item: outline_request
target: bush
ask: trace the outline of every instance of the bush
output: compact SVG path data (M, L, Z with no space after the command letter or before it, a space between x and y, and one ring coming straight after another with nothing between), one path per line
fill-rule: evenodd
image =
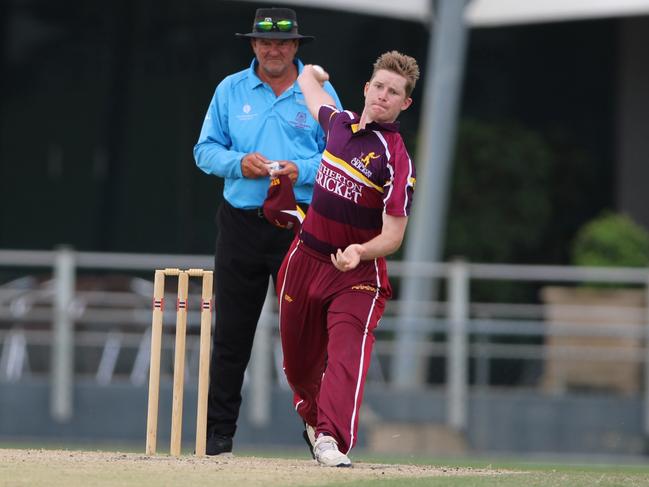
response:
M459 126L457 147L450 196L447 226L445 258L461 255L472 261L505 263L528 262L530 257L541 251L543 236L550 224L551 207L550 178L552 155L545 141L537 134L514 123L487 123L464 119Z
M578 232L572 246L572 260L575 265L584 266L627 267L649 267L649 232L635 222L627 215L606 211L596 218L585 224Z

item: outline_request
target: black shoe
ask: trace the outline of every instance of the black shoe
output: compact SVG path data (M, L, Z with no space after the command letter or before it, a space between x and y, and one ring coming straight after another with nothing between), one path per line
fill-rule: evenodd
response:
M313 459L315 459L314 449L315 437L315 429L303 421L305 429L302 435L309 449L309 451Z
M228 453L232 452L233 442L231 437L225 436L214 433L208 437L206 445L206 455L218 455L224 453Z

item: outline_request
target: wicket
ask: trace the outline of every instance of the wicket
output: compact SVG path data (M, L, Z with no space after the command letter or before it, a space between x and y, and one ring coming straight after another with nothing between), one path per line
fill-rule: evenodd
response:
M155 455L156 449L160 378L160 364L161 358L165 276L178 276L178 284L175 345L170 453L173 456L180 456L181 450L182 418L185 364L185 343L187 319L188 286L190 277L202 277L202 290L200 336L197 416L195 446L195 454L199 456L205 455L206 448L207 416L212 308L213 272L200 269L183 270L167 268L155 271L153 304L147 422L146 455Z

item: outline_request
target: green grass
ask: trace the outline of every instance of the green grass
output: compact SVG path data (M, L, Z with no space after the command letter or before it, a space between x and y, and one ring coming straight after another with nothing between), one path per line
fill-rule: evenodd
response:
M389 458L368 456L364 461L368 462L381 461L405 464L430 465L452 469L454 467L478 469L492 469L509 472L504 475L473 475L446 477L407 479L389 479L377 481L361 481L344 484L350 487L363 487L369 485L379 487L418 487L431 485L437 487L528 487L554 487L558 486L575 487L606 487L629 486L636 487L649 486L649 464L626 464L569 463L521 460L517 459L500 459L494 460L465 458L461 459L432 459L393 457Z
M508 472L504 475L474 475L409 479L362 480L336 484L348 487L364 487L368 486L385 487L421 487L425 486L444 487L569 487L616 487L620 486L641 487L649 487L649 457L644 464L643 459L619 457L619 463L611 463L609 458L606 463L598 463L595 456L588 461L531 460L523 458L426 458L409 455L378 455L360 451L352 456L353 461L367 463L379 463L413 465L428 465L447 468L493 469ZM304 457L302 449L296 452L257 450L250 450L240 453L243 455L286 458ZM329 487L335 484L320 484Z
M536 472L527 474L513 474L509 476L502 475L491 477L478 476L421 478L417 479L393 479L366 481L357 481L343 484L347 487L422 487L426 486L443 487L557 487L616 487L620 486L639 487L649 486L649 481L646 475L616 475L583 473L579 474L575 473ZM317 487L331 486L333 484L323 484Z

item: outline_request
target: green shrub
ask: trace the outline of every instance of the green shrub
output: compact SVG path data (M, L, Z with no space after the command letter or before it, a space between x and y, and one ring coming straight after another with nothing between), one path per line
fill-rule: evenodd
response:
M596 218L586 223L578 232L572 246L572 260L575 265L586 266L625 267L649 267L649 232L635 222L627 215L606 211Z
M445 258L460 255L474 262L493 262L502 263L529 262L529 257L540 250L540 243L551 222L550 170L552 162L552 155L547 145L539 135L515 123L487 123L474 120L463 120L459 126L457 147L450 195L447 225Z

